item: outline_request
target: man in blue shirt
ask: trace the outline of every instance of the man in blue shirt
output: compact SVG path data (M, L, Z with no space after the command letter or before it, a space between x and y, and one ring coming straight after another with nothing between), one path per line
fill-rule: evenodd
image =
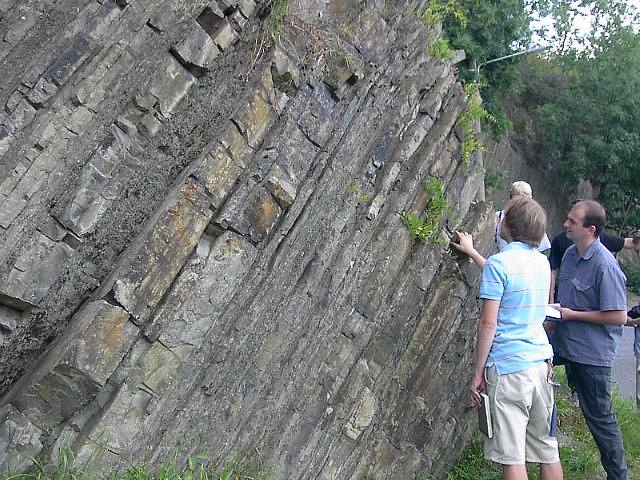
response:
M481 399L480 394L486 387L493 421L494 437L485 439L485 457L502 465L502 478L510 480L523 480L527 478L526 462L540 463L541 479L546 480L562 480L563 474L559 459L557 441L550 433L554 403L552 386L550 381L552 350L543 327L550 280L550 268L546 257L537 250L546 228L546 216L540 204L529 198L521 197L513 200L506 207L501 227L501 234L508 244L503 251L488 258L483 270L480 297L484 300L479 322L475 364L470 389L472 405L479 406ZM474 249L470 238L461 240L458 249L468 254Z
M561 305L562 320L556 325L551 339L558 363L565 363L569 382L576 391L585 420L599 449L603 466L609 480L627 480L627 470L621 434L611 404L611 370L624 324L627 320L626 279L616 260L600 241L599 236L606 219L604 208L595 201L585 200L575 204L567 216L564 226L567 237L574 242L563 257L558 275L558 301Z

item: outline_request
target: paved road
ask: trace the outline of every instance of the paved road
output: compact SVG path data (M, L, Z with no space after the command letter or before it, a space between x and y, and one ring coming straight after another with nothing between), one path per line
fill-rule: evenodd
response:
M616 360L613 369L613 377L614 385L617 384L618 391L626 398L633 400L635 399L635 359L633 351L634 333L634 329L630 327L625 327L623 333Z

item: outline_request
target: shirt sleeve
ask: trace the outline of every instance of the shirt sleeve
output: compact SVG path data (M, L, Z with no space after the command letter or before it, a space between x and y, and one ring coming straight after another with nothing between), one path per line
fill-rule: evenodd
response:
M479 294L480 298L487 300L501 300L504 292L505 282L506 276L494 258L489 257L483 269L482 277Z
M603 244L607 249L613 253L620 252L624 247L624 242L625 242L624 238L619 237L614 235L612 235L606 232L602 232L600 235L600 239Z
M562 254L560 242L560 236L557 235L553 240L551 244L551 249L549 257L549 261L551 270L559 270L562 259Z
M622 310L626 312L627 308L626 285L626 278L624 274L617 265L608 265L603 268L600 280L599 291L599 302L601 311Z
M546 233L545 233L538 248L538 251L543 252L551 248L551 245L548 237Z

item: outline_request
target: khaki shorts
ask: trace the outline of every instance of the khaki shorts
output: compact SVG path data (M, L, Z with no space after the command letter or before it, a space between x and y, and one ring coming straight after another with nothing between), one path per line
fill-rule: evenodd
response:
M495 367L486 368L485 377L490 404L494 435L492 439L485 438L484 453L486 459L505 465L520 465L526 462L547 464L559 462L558 445L556 438L549 436L551 419L554 402L553 386L547 381L548 364L544 362L526 370L504 375L497 375Z

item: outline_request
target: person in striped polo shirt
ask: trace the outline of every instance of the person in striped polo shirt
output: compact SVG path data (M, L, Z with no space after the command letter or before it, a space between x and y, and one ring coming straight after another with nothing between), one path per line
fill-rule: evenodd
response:
M480 293L483 303L478 328L478 335L474 369L470 387L471 402L478 407L481 400L480 394L484 389L488 393L494 433L493 438L485 438L484 453L486 458L502 465L502 478L510 480L527 480L526 462L539 463L542 480L559 480L563 478L556 437L551 436L554 401L551 364L553 353L543 326L550 282L550 268L546 257L537 250L546 229L546 215L541 206L532 198L520 197L509 201L502 220L501 235L507 244L503 251L488 258L483 270Z

